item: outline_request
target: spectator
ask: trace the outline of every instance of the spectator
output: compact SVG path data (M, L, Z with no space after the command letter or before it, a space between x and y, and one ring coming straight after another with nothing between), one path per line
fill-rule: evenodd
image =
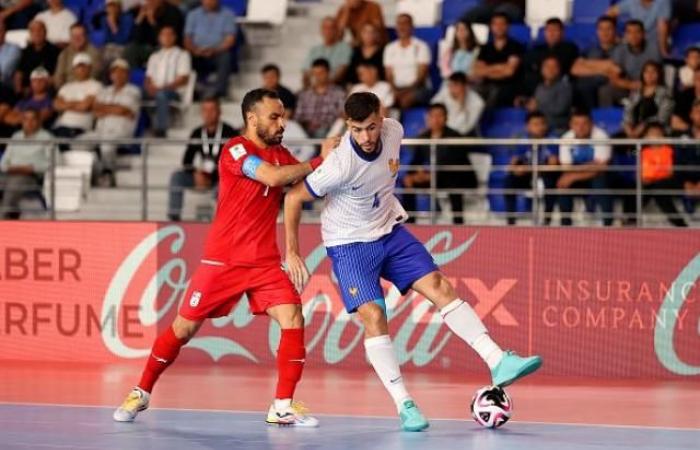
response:
M141 92L137 87L129 83L129 65L125 59L115 59L110 66L110 79L112 84L103 88L97 95L93 107L94 114L97 119L94 131L81 135L79 139L94 140L110 140L122 138L130 138L134 136L141 102ZM94 173L98 175L98 184L102 186L116 186L116 180L115 175L118 145L110 142L104 142L99 145L99 162Z
M683 90L694 87L694 75L700 68L700 46L692 46L687 49L685 53L685 65L680 68L678 75L679 87L678 85L679 90Z
M478 184L475 173L470 163L467 150L462 147L454 146L438 145L436 149L436 164L440 166L462 166L464 170L438 170L436 184L437 189L475 189ZM434 103L429 106L426 116L426 129L417 138L443 139L460 137L459 133L447 125L448 116L446 106L440 103ZM403 179L403 185L407 188L429 188L431 183L431 175L429 171L430 159L430 147L423 146L414 150L414 158L410 164L414 166L423 165L427 168L409 172ZM449 193L448 196L452 211L452 221L455 225L464 223L463 212L463 193ZM416 211L416 194L403 194L403 204L409 214ZM415 218L410 218L408 222L414 222Z
M47 0L49 9L37 14L34 19L44 23L47 30L47 40L53 44L61 48L66 47L71 39L70 33L71 31L71 26L77 22L77 18L73 12L65 7L62 0Z
M281 74L278 66L274 64L267 64L261 69L262 83L263 88L276 92L280 98L286 110L293 112L296 108L297 100L293 92L280 83Z
M385 80L385 76L383 62L383 53L384 47L381 45L377 28L372 24L368 23L363 26L360 35L359 44L353 48L350 63L347 72L346 82L349 84L355 84L359 82L357 75L357 68L364 63L369 63L377 68L380 80Z
M324 138L335 121L343 115L343 108L346 95L344 90L331 83L329 63L324 58L312 62L311 86L299 94L295 118L302 126L309 136L316 138Z
M16 101L16 97L12 89L4 85L0 84L0 138L9 138L16 130L16 124L12 120L12 111ZM5 144L3 142L0 146L0 153L5 148Z
M534 96L527 102L526 106L529 111L533 111L540 110L545 116L547 122L557 134L563 133L567 128L573 97L573 90L567 78L562 77L558 57L551 55L543 60L541 67L541 74L542 80L535 90Z
M663 67L658 63L650 61L643 65L641 80L641 86L639 90L634 91L626 103L624 112L623 125L626 136L630 138L640 138L645 131L648 122L661 122L665 127L669 125L673 108L673 101L669 91L663 84Z
M608 82L608 77L618 70L611 58L618 45L615 20L605 15L598 19L596 29L597 43L585 52L585 56L577 58L571 69L571 74L576 77L575 84L575 103L589 110L598 106L598 90Z
M309 83L311 64L315 60L320 58L325 59L329 62L331 69L331 78L333 83L341 84L346 77L346 73L352 54L352 49L347 43L338 37L338 29L335 18L331 17L327 17L322 20L320 32L324 43L315 46L311 48L305 59L303 67L303 76L304 86L308 87Z
M446 79L453 73L458 72L462 72L468 76L471 75L473 67L480 49L470 23L462 21L458 21L455 26L454 38L451 46L446 46L439 56L439 66L442 77Z
M469 88L469 84L466 75L461 72L454 72L442 86L439 92L432 98L431 103L439 103L445 105L447 112L447 126L456 131L463 136L476 136L476 128L479 122L485 106L483 99L476 92Z
M577 145L562 145L559 150L559 158L563 171L556 183L557 189L591 189L598 190L607 188L606 168L611 158L611 146L603 144L581 144ZM570 130L563 135L562 139L608 139L607 133L593 124L589 111L577 110L572 115L570 122ZM573 198L581 194L558 193L559 208L562 215L561 226L572 226ZM613 219L612 198L608 195L598 195L593 198L600 206L603 213L603 223L607 226L612 225Z
M74 56L72 63L74 73L73 76L74 80L67 83L58 91L54 106L60 114L53 131L55 136L66 138L74 138L92 129L94 116L92 111L95 99L102 88L102 84L91 77L91 56L86 53L79 53ZM67 145L61 145L61 151L69 150Z
M683 146L677 153L678 157L677 166L679 169L678 177L682 183L685 194L696 203L700 200L700 170L687 168L687 166L700 166L700 145L696 144L695 145ZM692 106L690 114L690 125L686 136L691 139L700 140L700 99L696 98Z
M175 44L182 42L181 38L184 20L180 9L164 0L145 0L144 4L140 6L134 23L134 27L130 42L124 50L124 55L131 67L144 67L150 57L157 49L161 29L167 26L171 28L175 34Z
M378 97L381 103L382 111L382 115L386 116L387 110L393 106L394 102L394 96L392 88L388 82L380 80L377 68L372 64L365 62L358 67L358 77L360 82L352 87L349 94L360 92L372 92Z
M4 22L6 25L8 30L23 29L27 28L31 20L39 11L39 6L32 0L5 0L0 3L0 22Z
M675 98L674 110L671 120L671 126L673 130L680 131L686 131L689 129L691 122L691 111L695 103L700 97L700 69L695 71L693 79L694 83L694 86L678 92Z
M503 13L496 13L491 20L490 27L492 40L480 50L474 69L474 75L479 81L475 88L486 102L487 108L502 107L508 107L512 106L518 87L521 58L524 50L521 44L508 37L509 18Z
M29 25L29 43L22 51L17 70L14 75L14 82L15 92L21 96L28 94L29 78L32 71L39 66L44 67L50 74L55 71L60 49L46 40L46 30L45 26L42 22L34 20Z
M617 67L611 74L609 83L601 87L598 92L599 102L600 107L609 107L616 104L629 95L631 91L639 89L641 85L641 75L642 67L648 60L660 62L661 58L656 47L648 44L645 39L643 25L640 21L630 20L625 26L625 43L616 48L612 55L612 59Z
M428 103L430 92L428 85L428 72L431 59L431 50L425 42L413 36L413 20L409 14L398 14L396 23L397 40L390 43L385 47L383 61L387 80L394 89L397 106L402 109L408 108L413 106Z
M285 129L282 143L298 161L305 162L311 159L318 154L314 145L305 145L289 144L290 141L308 139L308 136L301 125L292 117L293 110L285 109Z
M32 71L30 78L30 92L28 96L18 101L10 113L8 113L8 122L14 126L20 126L22 121L23 113L30 109L36 111L39 115L42 127L48 128L52 125L55 118L55 110L53 106L53 98L50 91L51 83L51 77L47 70L40 66Z
M191 61L190 54L176 45L177 36L173 27L169 26L163 26L159 34L160 49L149 57L146 73L145 91L149 97L155 100L155 108L154 133L156 137L165 137L170 124L170 103L180 99L185 93L191 70Z
M549 145L537 146L536 161L534 155L535 151L532 145L522 145L516 147L508 169L504 187L510 190L525 190L532 189L533 176L532 169L533 162L541 166L549 165L553 166L558 164L556 147ZM541 139L551 137L546 117L541 111L532 111L527 115L525 139ZM517 193L508 193L504 195L508 225L515 225L517 221L516 210ZM551 193L544 192L544 209L545 215L544 224L549 226L556 201L556 196ZM557 172L547 171L540 171L540 178L543 182L546 190L550 190L555 187L558 176Z
M520 23L523 21L525 12L525 0L485 0L480 2L466 13L461 20L472 23L477 23L488 24L496 14L505 15L509 21L513 23Z
M56 69L53 75L53 83L55 88L59 89L66 83L74 80L74 72L72 62L75 56L80 53L86 53L90 56L92 71L91 76L96 79L100 77L102 66L102 53L89 43L85 26L81 24L75 24L70 27L70 43L59 55Z
M339 10L336 17L338 32L338 39L343 39L346 29L351 32L353 45L358 45L360 40L360 34L364 25L371 24L378 30L380 42L383 45L388 42L388 36L384 22L383 15L381 8L377 3L367 0L345 0L344 4Z
M683 24L700 22L700 3L696 0L673 0L672 2L673 20Z
M0 84L11 87L13 87L13 76L18 65L21 55L21 49L17 46L5 40L6 34L6 28L3 22L0 22Z
M33 110L28 110L23 113L22 124L22 129L13 134L13 140L7 147L0 161L0 191L2 191L2 199L3 215L5 219L19 219L21 214L19 206L21 199L29 194L36 194L41 195L44 174L50 166L52 146L50 133L42 129L38 113ZM46 142L23 143L24 140L44 141Z
M572 42L564 40L564 26L562 22L559 18L551 18L546 21L544 28L544 43L535 45L534 48L525 55L523 64L525 69L525 84L526 94L531 95L535 88L541 80L542 61L549 56L555 56L559 62L560 72L562 76L568 76L574 63L579 55L578 47Z
M168 216L171 221L180 221L184 196L184 189L190 188L201 189L208 189L215 188L218 184L218 163L221 149L227 140L239 134L232 126L221 120L221 109L218 99L211 97L203 100L200 106L201 116L203 124L192 131L189 137L191 140L200 139L202 143L188 145L182 161L182 169L173 173L170 180Z
M641 150L641 166L642 196L643 206L650 201L655 201L661 211L666 215L669 222L673 225L679 227L687 227L687 224L678 211L674 203L674 197L665 192L657 193L649 193L649 192L679 189L679 180L675 177L673 167L675 158L673 146L663 144L659 145L646 145ZM643 133L643 139L660 139L665 137L664 125L658 122L648 122ZM626 224L631 225L636 224L635 214L636 208L636 202L634 196L625 196L624 209L627 216ZM628 187L634 188L634 185Z
M95 30L104 33L104 42L103 55L105 64L111 64L111 62L123 56L126 45L130 42L130 38L134 25L134 19L133 15L122 9L122 4L121 0L106 0L105 5L105 10L94 15L92 19L92 23Z
M669 56L668 49L668 44L670 32L671 6L671 0L622 0L609 8L606 14L612 17L624 16L640 22L646 32L646 38L649 44L657 49L661 56L665 57Z
M235 14L229 9L220 5L219 0L202 0L201 6L188 13L185 28L185 48L193 55L192 64L197 73L202 85L206 85L207 77L212 73L216 74L212 92L205 87L205 96L226 97L228 89L228 79L232 70L232 54L231 50L235 43L237 31Z

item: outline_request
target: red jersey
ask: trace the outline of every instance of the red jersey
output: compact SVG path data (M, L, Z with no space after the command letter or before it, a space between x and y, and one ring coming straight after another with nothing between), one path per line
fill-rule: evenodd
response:
M276 239L276 225L283 189L282 187L269 187L258 181L247 177L242 170L245 160L253 154L266 162L277 166L298 164L297 160L282 145L261 149L242 135L229 140L222 150L219 162L219 187L217 211L208 235L203 259L239 266L254 266L282 262Z

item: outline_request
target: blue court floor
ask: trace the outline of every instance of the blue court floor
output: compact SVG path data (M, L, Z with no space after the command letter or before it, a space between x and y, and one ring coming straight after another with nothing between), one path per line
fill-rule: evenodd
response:
M116 423L111 420L112 408L71 406L0 404L0 450L28 449L189 450L224 450L272 449L279 450L316 449L330 450L351 449L355 450L442 449L518 450L529 449L545 450L612 449L700 449L700 430L583 425L544 424L511 422L498 431L483 429L470 420L434 420L426 433L408 433L399 431L397 419L389 418L327 416L319 415L321 426L316 429L285 429L266 426L263 413L161 409L148 410L140 415L137 422L129 424ZM688 413L698 414L696 410Z

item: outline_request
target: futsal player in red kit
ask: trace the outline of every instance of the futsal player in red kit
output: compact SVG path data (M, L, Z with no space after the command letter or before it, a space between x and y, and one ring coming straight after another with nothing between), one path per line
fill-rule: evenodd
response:
M245 95L242 105L245 128L244 134L228 141L222 150L219 163L220 182L217 212L208 235L203 258L194 274L177 316L171 326L156 339L140 381L113 415L114 421L132 422L138 413L148 408L150 395L158 378L176 358L181 349L195 334L205 319L226 316L243 294L247 294L252 314L266 314L279 323L282 331L277 357L278 380L275 398L269 409L266 421L271 424L304 427L316 427L319 421L305 413L303 408L292 401L295 388L301 377L305 359L303 319L299 294L281 266L281 257L276 244L276 223L283 187L311 173L334 146L332 139L323 144L322 156L301 164L281 145L284 129L284 108L276 92L256 88Z

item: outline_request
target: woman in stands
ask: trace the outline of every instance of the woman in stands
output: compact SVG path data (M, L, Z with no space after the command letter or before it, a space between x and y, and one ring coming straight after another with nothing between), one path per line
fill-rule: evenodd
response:
M662 67L658 62L649 61L644 64L641 73L641 84L640 89L632 92L625 107L623 122L625 135L630 138L640 138L649 122L659 122L665 126L669 125L673 107L673 102L670 91L663 83L663 72Z
M454 39L451 47L445 48L441 53L439 59L439 66L442 78L448 78L453 72L461 72L469 76L471 73L473 65L478 55L479 50L479 46L470 23L460 19L455 25Z
M381 38L380 33L377 27L371 23L367 23L363 27L360 34L359 45L354 46L350 64L347 71L347 75L346 84L354 85L358 83L357 69L360 65L369 64L376 67L381 81L385 79L383 60L383 52L384 48L381 42Z

